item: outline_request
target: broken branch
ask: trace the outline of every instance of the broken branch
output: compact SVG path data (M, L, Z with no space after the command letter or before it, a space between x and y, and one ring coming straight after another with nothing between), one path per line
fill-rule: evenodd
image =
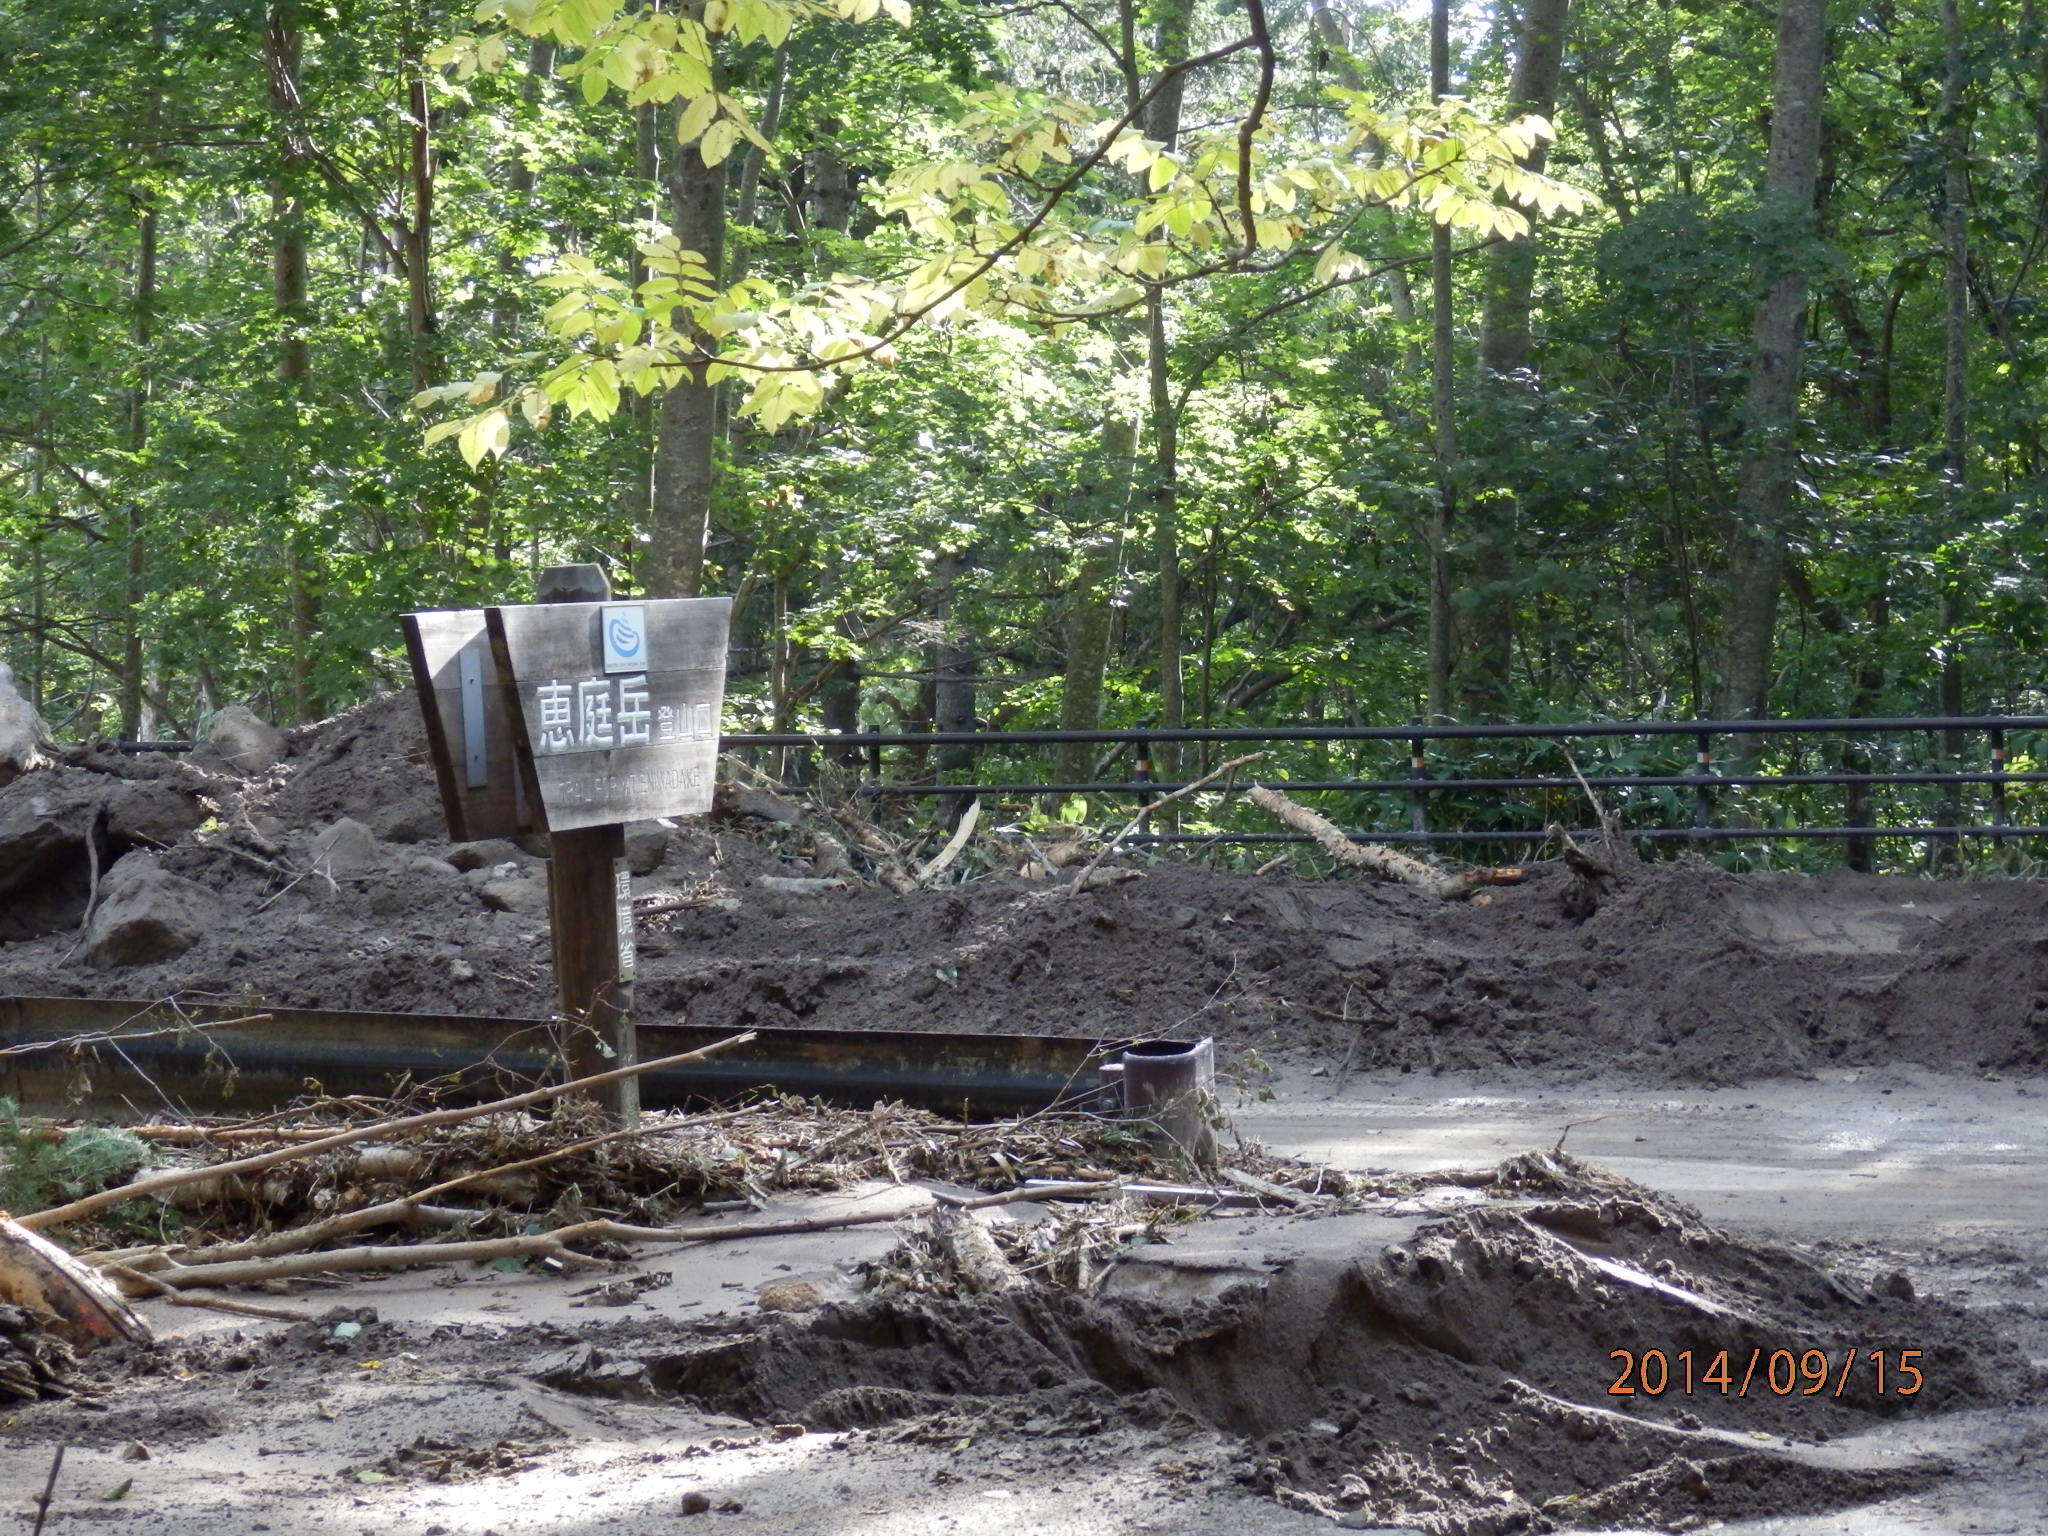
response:
M1263 759L1266 753L1250 753L1231 759L1205 775L1140 808L1138 812L1083 869L1081 873L1069 887L1069 895L1076 895L1087 888L1091 876L1148 818L1161 809L1194 793L1219 778L1246 764Z
M1482 868L1459 874L1446 872L1387 846L1356 842L1329 820L1278 791L1262 785L1252 785L1247 794L1253 803L1290 827L1307 834L1337 862L1389 877L1446 900L1470 897L1479 887L1517 883L1525 877L1519 868Z

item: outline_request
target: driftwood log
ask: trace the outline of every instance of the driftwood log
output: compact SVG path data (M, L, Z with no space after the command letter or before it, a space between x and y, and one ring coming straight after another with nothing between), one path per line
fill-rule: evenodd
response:
M1252 802L1290 827L1307 834L1339 863L1389 877L1446 900L1467 898L1483 887L1517 883L1525 877L1521 868L1481 868L1460 873L1446 872L1387 846L1356 842L1326 818L1266 785L1252 785L1247 793Z

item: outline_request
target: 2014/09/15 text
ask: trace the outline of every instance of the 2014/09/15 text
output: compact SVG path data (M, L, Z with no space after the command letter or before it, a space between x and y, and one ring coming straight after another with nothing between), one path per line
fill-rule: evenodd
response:
M1767 1393L1776 1396L1843 1396L1859 1367L1867 1371L1877 1396L1911 1397L1926 1385L1919 1362L1923 1349L1847 1349L1837 1357L1824 1349L1717 1351L1710 1355L1687 1348L1669 1352L1659 1349L1610 1351L1609 1360L1618 1362L1620 1373L1606 1391L1612 1396L1660 1396L1664 1394L1742 1396Z

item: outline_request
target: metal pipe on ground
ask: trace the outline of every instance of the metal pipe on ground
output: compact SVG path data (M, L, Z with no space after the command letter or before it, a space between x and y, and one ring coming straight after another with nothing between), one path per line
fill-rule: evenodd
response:
M1121 1078L1126 1115L1144 1124L1149 1134L1161 1145L1177 1149L1198 1169L1213 1168L1217 1159L1216 1125L1220 1117L1215 1096L1215 1051L1212 1037L1192 1043L1157 1040L1137 1042L1123 1050L1116 1075Z

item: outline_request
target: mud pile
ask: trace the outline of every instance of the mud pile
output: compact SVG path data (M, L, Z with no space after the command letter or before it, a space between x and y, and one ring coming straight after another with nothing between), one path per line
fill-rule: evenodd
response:
M1396 1071L1538 1069L1551 1073L1705 1083L1890 1062L1961 1071L2041 1071L2048 1055L2048 888L2032 882L1732 875L1699 861L1631 865L1597 900L1564 868L1546 864L1478 906L1354 877L1309 882L1139 861L1146 877L1073 898L1058 884L987 875L902 897L868 885L804 895L762 887L762 876L811 874L799 835L778 827L764 840L739 823L636 827L630 849L638 894L672 900L674 909L643 920L638 1002L644 1017L726 1025L1217 1035L1232 1062ZM395 694L291 735L284 760L251 777L214 762L83 754L0 789L0 993L220 998L303 1006L543 1015L553 1000L544 939L545 865L533 847L447 844L413 700ZM122 855L155 851L136 905L167 919L132 944L86 931L87 907Z
M1186 1450L1182 1475L1227 1477L1348 1525L1417 1528L1446 1536L1627 1524L1679 1529L1711 1520L1835 1508L1884 1496L1940 1475L1938 1465L1873 1454L1853 1438L1895 1419L2005 1402L2034 1389L2025 1358L1955 1306L1916 1299L1901 1276L1866 1283L1787 1249L1735 1239L1705 1225L1695 1211L1567 1160L1533 1156L1506 1165L1503 1188L1529 1191L1431 1221L1329 1217L1330 1241L1270 1275L1241 1272L1200 1300L1172 1299L1215 1265L1179 1268L1141 1248L1098 1297L1034 1287L1018 1295L951 1300L898 1294L695 1330L623 1327L530 1367L545 1382L565 1390L666 1399L758 1420L984 1450L990 1440L1031 1439L1044 1464L1114 1452L1117 1431L1141 1425ZM1206 1433L1222 1448L1207 1464L1195 1452Z

